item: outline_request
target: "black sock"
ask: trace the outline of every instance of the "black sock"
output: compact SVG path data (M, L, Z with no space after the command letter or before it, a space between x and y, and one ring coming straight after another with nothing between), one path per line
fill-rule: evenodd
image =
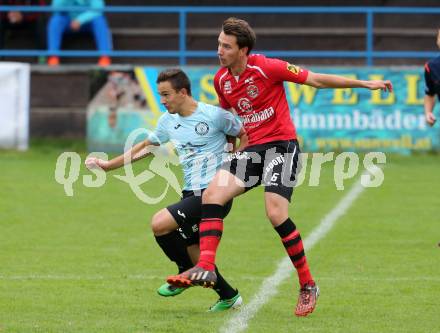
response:
M179 273L181 273L190 268L194 266L191 260L187 251L187 245L185 241L179 233L180 232L176 231L160 236L155 236L156 241L163 251L168 257L172 261L176 263L178 267Z
M221 299L230 299L237 295L238 294L238 290L232 288L228 283L223 277L215 266L215 270L217 277L217 282L214 287L214 289Z

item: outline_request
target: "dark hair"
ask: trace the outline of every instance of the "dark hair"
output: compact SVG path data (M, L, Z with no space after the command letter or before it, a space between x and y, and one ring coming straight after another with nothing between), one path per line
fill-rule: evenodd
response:
M184 88L186 89L188 95L191 96L191 84L189 79L187 75L181 69L177 68L173 68L171 69L166 69L159 73L156 83L158 84L162 82L168 81L171 85L175 91L179 91Z
M223 22L222 28L223 32L227 35L232 35L236 37L239 48L248 47L247 55L249 55L254 46L256 41L256 37L255 33L248 23L244 20L233 17L230 17Z

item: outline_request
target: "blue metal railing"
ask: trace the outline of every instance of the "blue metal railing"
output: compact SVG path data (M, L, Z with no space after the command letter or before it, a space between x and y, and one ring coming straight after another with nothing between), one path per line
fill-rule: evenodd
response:
M247 14L366 14L366 34L365 51L334 51L330 50L314 51L277 51L257 50L256 52L263 53L269 56L278 57L353 58L365 58L367 65L373 65L374 58L392 58L396 57L409 58L429 58L438 56L438 52L422 51L374 51L373 39L374 35L374 14L440 14L440 8L436 7L253 7L193 6L175 6L171 7L155 6L108 6L99 11L110 13L174 13L179 15L179 49L174 51L148 50L112 51L108 55L112 57L137 57L150 58L154 57L173 58L178 58L180 65L185 65L188 58L202 58L217 57L216 50L206 51L192 51L187 49L186 41L187 15L191 13L222 13ZM0 6L0 12L13 10L27 12L46 12L61 11L50 6ZM50 55L47 51L39 50L0 50L0 56L46 56ZM73 51L59 51L55 55L64 56L78 57L101 56L100 51L71 50ZM62 9L66 11L91 10L87 7L65 7Z

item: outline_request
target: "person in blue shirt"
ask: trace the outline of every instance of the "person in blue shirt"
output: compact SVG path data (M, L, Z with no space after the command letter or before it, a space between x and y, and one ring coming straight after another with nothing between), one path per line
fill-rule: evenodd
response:
M102 12L105 4L103 0L53 0L52 7L60 10L54 12L48 23L47 36L48 46L48 50L50 54L48 61L48 66L55 66L59 65L59 58L55 53L60 50L63 36L66 32L72 33L83 32L92 33L94 37L97 48L101 53L101 57L99 58L98 65L103 67L111 64L111 60L108 54L112 49L111 33L106 19ZM64 7L89 7L89 10L66 11L61 9Z
M125 161L133 162L145 157L150 154L151 146L161 145L171 141L174 145L184 172L184 183L182 195L182 199L178 202L158 211L152 218L152 229L158 244L169 258L176 263L180 272L187 270L198 260L199 250L199 231L198 227L201 216L201 196L223 161L228 155L228 145L227 136L240 138L240 145L237 150L241 149L246 145L247 137L240 121L231 113L220 108L197 101L191 96L191 89L190 82L186 74L180 69L169 69L161 72L157 78L158 90L161 97L161 102L167 110L159 119L156 128L145 141L139 143L123 154L108 161L92 157L87 159L85 163L88 168L99 167L106 171L112 170L123 166ZM214 288L220 298L209 310L214 312L235 308L241 305L242 299L237 290L231 287L215 268L218 278ZM166 283L157 290L160 296L176 296L187 288L179 288ZM232 200L225 205L222 215L226 217L232 207Z
M425 91L424 104L425 118L428 125L432 126L436 123L436 118L433 112L436 101L436 97L440 100L440 55L425 64L424 77L425 75ZM440 29L437 35L437 45L440 49Z
M14 34L18 31L29 31L33 37L34 44L34 48L40 50L46 49L46 21L44 13L32 12L26 12L14 10L10 10L7 12L0 12L0 49L15 48L14 46L10 45L8 47L8 42L15 40L17 36ZM46 6L46 0L0 0L0 5L23 6ZM38 63L45 63L46 61L45 57L38 57ZM0 59L4 59L1 56Z

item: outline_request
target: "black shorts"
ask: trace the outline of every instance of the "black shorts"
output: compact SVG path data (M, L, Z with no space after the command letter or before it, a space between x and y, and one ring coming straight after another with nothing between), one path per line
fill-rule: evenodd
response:
M245 183L245 192L262 184L265 188L265 192L272 192L280 195L290 201L295 183L298 165L300 150L297 140L289 140L287 141L276 141L264 144L256 145L245 148L243 151L232 154L228 158L223 164L221 168L228 171Z
M201 216L201 212L202 198L201 194L195 195L193 191L182 191L182 199L178 202L167 207L167 209L171 214L179 226L178 230L189 246L199 243L199 227ZM227 216L232 206L232 199L224 205L224 214L223 219Z

